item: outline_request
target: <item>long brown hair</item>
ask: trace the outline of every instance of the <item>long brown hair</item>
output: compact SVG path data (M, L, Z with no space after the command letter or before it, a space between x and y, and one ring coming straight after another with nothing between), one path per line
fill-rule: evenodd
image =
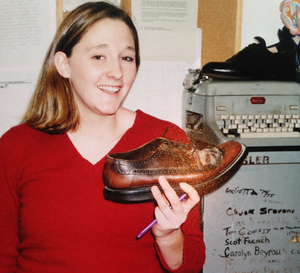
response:
M71 130L75 131L79 125L79 113L73 95L70 84L68 79L62 77L58 72L54 64L54 56L56 52L61 51L65 53L67 57L70 57L74 46L79 42L83 35L87 32L88 28L98 21L107 18L115 19L123 21L130 29L134 39L136 54L136 66L139 67L140 61L138 35L135 27L130 17L121 9L111 4L104 2L90 2L82 5L73 10L65 19L61 24L55 36L46 56L41 72L38 83L23 119L30 127L52 134L61 134Z

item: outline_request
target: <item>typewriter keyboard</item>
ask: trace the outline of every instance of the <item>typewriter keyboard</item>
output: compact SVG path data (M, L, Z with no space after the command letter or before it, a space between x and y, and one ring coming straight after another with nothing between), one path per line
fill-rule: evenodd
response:
M275 114L250 114L248 115L221 115L218 123L219 127L222 132L224 136L228 137L251 138L271 138L300 137L300 118L298 114L289 114L285 115Z

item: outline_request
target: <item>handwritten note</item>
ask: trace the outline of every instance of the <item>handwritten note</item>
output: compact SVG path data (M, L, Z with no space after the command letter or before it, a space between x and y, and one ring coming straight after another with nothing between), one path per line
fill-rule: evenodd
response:
M300 171L300 162L295 156L296 152L254 152L249 154L240 170L224 185L220 189L204 198L204 234L207 250L207 260L204 269L204 273L210 272L239 273L284 273L289 272L293 273L300 272L300 208L299 197L300 187L299 183ZM280 162L283 157L285 162ZM299 150L298 159L300 154Z

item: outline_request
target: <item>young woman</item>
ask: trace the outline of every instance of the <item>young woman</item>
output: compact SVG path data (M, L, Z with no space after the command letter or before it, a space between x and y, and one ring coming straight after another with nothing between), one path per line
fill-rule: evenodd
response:
M103 196L102 172L106 154L114 152L122 152L136 148L157 137L161 137L168 128L165 138L187 142L186 134L175 125L148 115L139 110L133 112L121 107L135 79L140 62L138 37L131 19L120 9L103 1L83 4L70 13L59 28L44 62L39 81L22 123L3 134L0 143L0 272L26 272L30 273L75 272L199 272L204 264L205 252L198 208L193 209L199 200L198 193L188 184L182 183L181 188L189 197L181 203L176 193L162 176L159 182L163 190L163 195L155 185L151 190L158 206L152 203L132 204L122 204L106 201ZM139 241L134 237L153 219L153 210L158 223Z

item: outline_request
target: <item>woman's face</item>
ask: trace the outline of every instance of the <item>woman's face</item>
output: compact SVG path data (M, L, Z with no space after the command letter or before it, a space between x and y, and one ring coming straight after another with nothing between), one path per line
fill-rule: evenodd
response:
M67 60L67 64L68 76L80 114L84 117L87 115L111 115L115 114L122 104L128 94L131 87L135 79L137 71L135 60L135 48L133 36L129 28L122 20L103 19L92 25L77 44L73 47L71 56Z

